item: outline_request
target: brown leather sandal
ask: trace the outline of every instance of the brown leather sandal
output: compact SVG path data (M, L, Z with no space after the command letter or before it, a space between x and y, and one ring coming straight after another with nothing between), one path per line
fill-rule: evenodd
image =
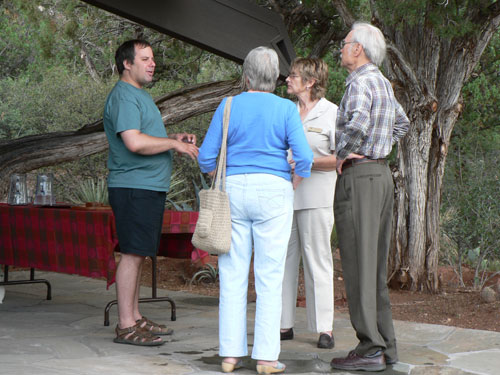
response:
M140 327L146 331L152 333L150 334L159 335L169 335L173 334L173 329L167 327L167 326L156 323L143 316L142 319L136 321L138 327Z
M137 325L121 329L117 324L115 331L117 336L112 340L116 343L136 345L141 346L159 346L165 344L165 341L161 340L156 340L160 337L151 334L151 333L141 328Z

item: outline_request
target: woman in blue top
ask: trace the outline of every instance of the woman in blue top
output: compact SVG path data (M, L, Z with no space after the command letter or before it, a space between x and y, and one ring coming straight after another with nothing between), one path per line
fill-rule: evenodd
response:
M232 227L231 249L228 254L220 255L218 261L220 281L219 328L220 349L218 354L223 358L222 372L230 372L242 366L241 357L248 355L246 317L249 266L254 248L254 269L257 298L252 358L257 359L257 373L276 373L285 371L285 365L277 361L280 351L280 328L282 284L287 247L293 215L293 191L304 177L309 177L313 155L305 137L300 117L294 103L273 94L279 73L278 57L275 51L266 47L258 47L249 52L243 64L243 76L248 90L233 98L227 140L227 166L226 189L230 198ZM202 172L213 174L221 144L225 98L216 110L201 148L198 159ZM295 169L292 179L286 153L289 148L293 150Z

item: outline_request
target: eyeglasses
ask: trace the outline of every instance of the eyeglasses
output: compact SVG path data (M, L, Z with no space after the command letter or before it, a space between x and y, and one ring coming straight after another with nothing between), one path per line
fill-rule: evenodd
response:
M345 40L342 40L340 43L340 49L345 48L343 47L347 44L355 43L359 43L355 41L346 42Z

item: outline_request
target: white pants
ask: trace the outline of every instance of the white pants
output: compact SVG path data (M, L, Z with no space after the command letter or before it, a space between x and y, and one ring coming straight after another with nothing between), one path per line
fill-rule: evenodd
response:
M334 313L333 262L330 238L333 227L334 220L332 207L324 208L307 209L294 211L292 230L288 248L283 286L281 329L293 328L295 320L299 267L301 256L303 261L306 295L308 331L317 332L326 332L332 330Z
M249 268L254 247L254 263L255 285L257 297L252 358L258 360L277 360L280 352L280 329L282 285L285 261L293 214L293 190L291 182L277 176L266 174L245 174L228 176L226 180L226 189L230 197L232 226L231 247L229 254L220 255L218 259L220 282L219 323L219 356L224 357L240 357L248 355L247 340L247 297Z

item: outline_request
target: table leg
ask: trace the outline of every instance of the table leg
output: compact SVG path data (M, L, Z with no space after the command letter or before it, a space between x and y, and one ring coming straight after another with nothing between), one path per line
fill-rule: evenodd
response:
M156 256L151 258L152 260L152 298L140 298L138 303L163 302L169 302L171 306L171 320L174 321L176 320L176 306L174 301L169 297L157 297L157 276L156 278L157 270L157 261ZM105 308L104 319L104 326L109 326L109 311L112 306L117 304L117 300L113 300L108 303Z
M30 279L28 280L21 280L9 281L8 278L8 265L4 265L4 281L0 283L0 285L13 285L28 284L41 283L45 283L47 287L47 295L46 299L51 301L51 285L49 281L45 279L35 279L35 269L33 268L30 269Z

